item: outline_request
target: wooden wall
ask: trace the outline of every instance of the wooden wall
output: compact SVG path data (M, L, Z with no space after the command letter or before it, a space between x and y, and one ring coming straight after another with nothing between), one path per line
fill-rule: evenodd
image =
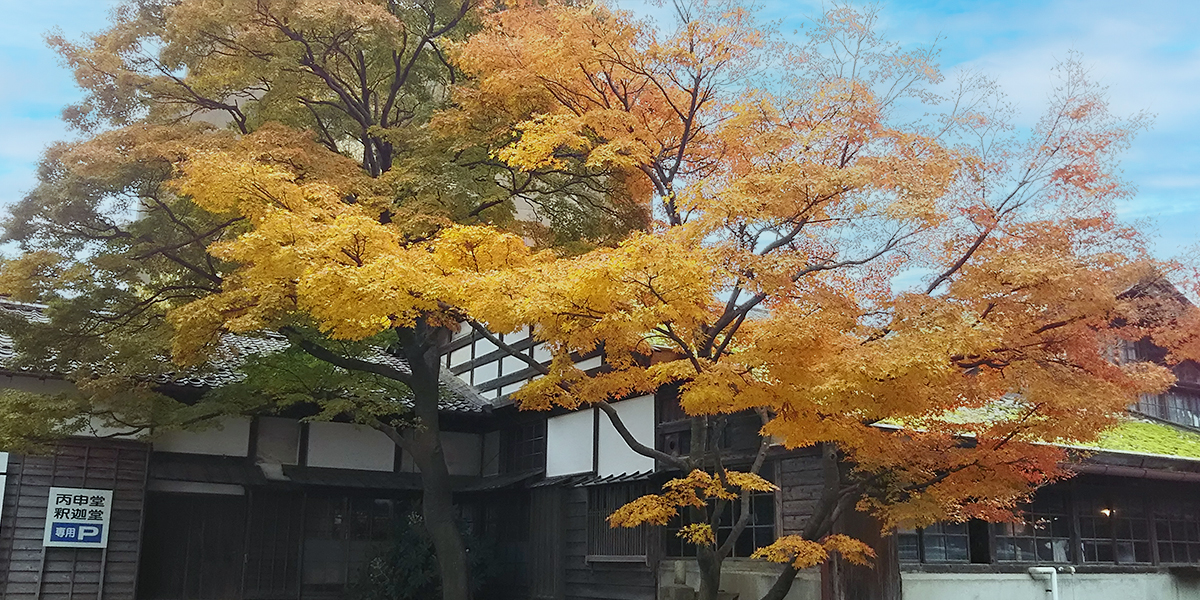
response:
M48 454L41 456L10 455L7 484L3 499L3 521L0 525L0 600L128 600L134 598L145 495L149 447L142 443L107 440L68 440L56 444ZM48 492L51 486L114 489L108 549L42 548Z
M587 562L587 488L569 487L563 490L564 554L564 597L569 600L653 600L656 595L656 569L644 562Z
M781 535L800 534L814 511L822 491L823 481L821 460L815 451L781 458L778 462L778 483L782 500L780 504L781 528Z

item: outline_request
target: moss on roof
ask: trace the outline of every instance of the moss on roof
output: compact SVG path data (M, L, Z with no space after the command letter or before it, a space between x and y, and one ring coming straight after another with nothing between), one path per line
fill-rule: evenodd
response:
M1101 449L1131 452L1145 454L1155 454L1194 458L1200 458L1200 434L1162 423L1139 420L1128 420L1103 435L1093 446Z

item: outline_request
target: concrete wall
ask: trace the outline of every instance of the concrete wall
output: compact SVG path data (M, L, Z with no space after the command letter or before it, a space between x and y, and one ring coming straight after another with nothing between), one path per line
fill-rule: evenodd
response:
M723 563L721 591L737 593L740 600L758 600L768 591L782 569L781 565L758 560L740 558L730 558ZM659 573L660 598L670 597L662 591L667 587L683 585L695 590L699 588L699 571L694 559L667 559L660 562ZM816 569L807 569L798 575L785 600L821 600L820 570ZM1002 596L995 600L1005 600Z
M345 423L315 422L309 424L307 462L308 466L392 472L395 455L395 444L384 433L364 426Z
M1047 600L1051 597L1046 591L1046 582L1035 580L1025 573L902 573L903 599L908 600ZM1059 579L1059 599L1064 600L1200 600L1200 579L1181 577L1167 573L1111 573L1107 574L1060 574Z
M589 409L549 418L547 422L547 439L546 476L551 477L579 473L590 472L593 468L594 432L595 434L594 409Z
M249 450L250 418L235 417L227 419L211 427L196 431L169 431L156 436L153 441L153 450L160 452L171 452L228 456L246 456Z
M636 453L629 448L606 415L601 414L599 428L597 474L603 476L650 471L654 469L654 460ZM622 421L637 440L645 445L653 447L655 443L655 404L653 396L643 396L613 403Z

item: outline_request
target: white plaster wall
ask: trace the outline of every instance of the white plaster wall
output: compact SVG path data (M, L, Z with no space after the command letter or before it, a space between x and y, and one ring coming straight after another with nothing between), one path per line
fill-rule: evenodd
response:
M482 450L482 435L478 434L455 432L443 432L441 439L443 451L450 475L479 475Z
M726 592L737 593L740 600L756 600L763 597L773 584L781 571L783 566L763 561L741 558L729 558L723 563L720 590ZM686 585L694 590L699 588L699 572L695 559L666 559L661 562L659 568L659 586ZM799 573L785 600L820 600L821 594L820 569L807 569Z
M395 455L395 444L382 432L360 425L344 423L316 422L309 424L307 464L308 466L392 472Z
M988 574L902 573L903 599L908 600L1048 600L1045 584L1024 573ZM1061 600L1200 600L1200 582L1181 578L1165 573L1114 573L1110 574L1059 574L1059 596Z
M169 431L160 434L153 439L153 447L154 451L229 456L247 456L249 450L250 418L230 417L212 426L198 431Z
M601 414L599 420L598 458L597 467L598 475L603 476L649 471L654 468L654 460L640 455L631 450L613 426L607 415ZM654 447L655 419L655 406L653 396L642 396L635 398L613 403L621 420L638 441L648 446Z
M255 445L256 456L255 461L259 463L293 465L298 464L299 454L299 445L301 434L301 424L298 420L279 417L258 417Z
M547 439L546 476L551 477L592 471L593 466L594 430L594 409L588 409L549 418L547 422Z

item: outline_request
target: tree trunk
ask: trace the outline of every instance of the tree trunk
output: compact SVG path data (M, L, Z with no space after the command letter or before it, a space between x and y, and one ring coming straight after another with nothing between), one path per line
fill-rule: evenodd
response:
M442 600L472 600L471 580L465 544L458 526L450 482L450 476L441 444L439 417L439 387L440 351L449 338L449 330L429 326L419 320L413 329L400 331L401 346L413 376L410 386L413 396L413 411L419 422L404 434L413 459L421 474L423 489L423 517L434 546L442 582Z
M697 547L697 561L700 577L700 585L697 600L716 600L720 589L722 561L713 548L705 546Z
M411 432L409 447L414 460L421 473L423 489L422 507L425 526L433 542L442 582L443 600L471 600L470 574L465 545L457 522L448 469L440 442L440 430L435 416L428 421L424 418L415 430ZM436 395L433 400L436 408Z

